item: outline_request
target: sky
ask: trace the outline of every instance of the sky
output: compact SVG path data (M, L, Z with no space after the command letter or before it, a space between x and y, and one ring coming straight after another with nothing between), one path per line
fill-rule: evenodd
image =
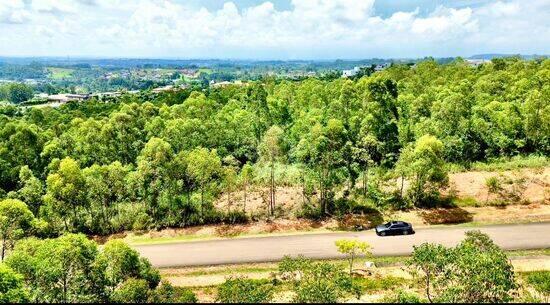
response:
M127 58L262 59L340 59L444 57L494 53L517 54L550 54L550 0L361 0L157 0L0 0L0 56L54 56Z

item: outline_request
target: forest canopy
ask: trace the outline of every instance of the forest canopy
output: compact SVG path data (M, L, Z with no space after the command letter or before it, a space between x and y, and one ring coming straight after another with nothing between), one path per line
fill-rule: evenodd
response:
M21 108L3 105L0 109L0 197L17 199L25 203L40 223L35 230L45 235L56 235L65 232L104 234L125 230L239 221L247 217L238 211L221 212L211 204L222 192L244 187L254 181L272 186L277 183L274 174L279 167L297 178L283 183L303 184L314 193L313 200L321 215L327 214L342 190L344 195L362 191L357 183L372 168L379 168L402 177L416 177L415 189L408 198L415 206L421 203L446 182L445 166L450 163L467 166L473 162L489 160L493 158L535 154L548 156L550 152L550 60L524 60L507 57L473 68L460 59L443 66L430 59L412 66L394 65L383 71L354 80L344 79L323 80L315 78L293 81L269 78L241 85L204 89L188 89L155 96L147 94L123 96L114 101L91 101L68 104L58 108Z

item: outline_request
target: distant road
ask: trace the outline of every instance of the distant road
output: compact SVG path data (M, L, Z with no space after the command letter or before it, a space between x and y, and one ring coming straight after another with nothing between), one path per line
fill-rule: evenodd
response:
M146 257L158 268L169 267L194 266L279 261L285 255L295 256L301 254L310 258L321 259L342 258L337 252L334 243L337 239L348 238L356 238L369 243L372 247L372 253L376 256L390 256L407 255L411 253L414 245L418 245L425 242L438 243L448 246L455 245L464 238L464 232L476 229L488 234L499 246L507 250L550 248L550 223L499 225L476 227L445 227L418 229L414 235L402 236L379 237L371 230L363 232L312 234L285 236L260 237L164 244L135 246L142 256Z

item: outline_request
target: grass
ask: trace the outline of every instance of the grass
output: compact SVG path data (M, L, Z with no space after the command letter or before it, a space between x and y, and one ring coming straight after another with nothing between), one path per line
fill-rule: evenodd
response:
M213 73L213 70L209 68L199 68L198 71L199 73L203 72L202 73L210 74Z
M47 69L51 74L51 78L56 79L62 79L70 77L74 71L74 69L62 68L51 67Z
M537 290L539 292L545 294L550 294L550 271L535 271L531 272L527 272L522 274L525 278L527 283Z
M468 167L456 164L450 164L449 167L450 172L479 171L500 171L515 170L525 168L541 168L550 166L550 158L545 156L535 155L529 155L527 156L522 156L506 157L491 159L486 162L477 162L473 163Z
M483 206L483 203L481 203L474 198L472 197L468 197L462 198L456 197L452 199L452 204L459 207L478 207Z
M191 267L189 272L183 272L181 273L168 271L162 275L164 276L172 276L176 275L193 276L216 275L243 274L257 273L272 272L277 271L278 265L277 263L254 263L250 264L229 265L200 267ZM360 257L355 260L355 267L361 266L368 261L374 262L377 267L386 267L399 266L404 264L410 256L385 256L381 257ZM510 259L528 257L550 256L550 248L545 249L519 250L505 251L507 255ZM341 264L347 267L348 261L345 259L325 259L323 260L314 260L320 262L325 262L337 264Z
M125 242L132 245L149 245L182 242L188 242L210 240L219 240L231 238L232 239L245 238L262 237L285 236L300 235L324 233L333 233L344 232L342 231L312 230L309 230L307 231L299 231L275 233L243 233L233 236L221 236L205 234L194 235L185 235L185 234L174 236L151 237L146 235L129 235L124 238Z

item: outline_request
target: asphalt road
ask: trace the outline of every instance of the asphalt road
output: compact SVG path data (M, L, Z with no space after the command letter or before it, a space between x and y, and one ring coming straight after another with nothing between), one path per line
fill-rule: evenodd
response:
M445 227L418 229L414 235L380 237L376 236L373 230L361 232L316 234L231 239L136 246L134 247L156 267L162 268L171 267L212 265L278 261L285 255L303 255L310 258L321 259L339 258L343 257L337 253L334 243L337 239L348 238L356 238L369 243L372 247L372 253L376 256L391 256L406 255L411 253L414 245L418 245L425 242L438 243L448 246L453 246L463 239L465 231L476 229L488 234L498 245L507 250L550 248L550 223L500 225L477 227Z

